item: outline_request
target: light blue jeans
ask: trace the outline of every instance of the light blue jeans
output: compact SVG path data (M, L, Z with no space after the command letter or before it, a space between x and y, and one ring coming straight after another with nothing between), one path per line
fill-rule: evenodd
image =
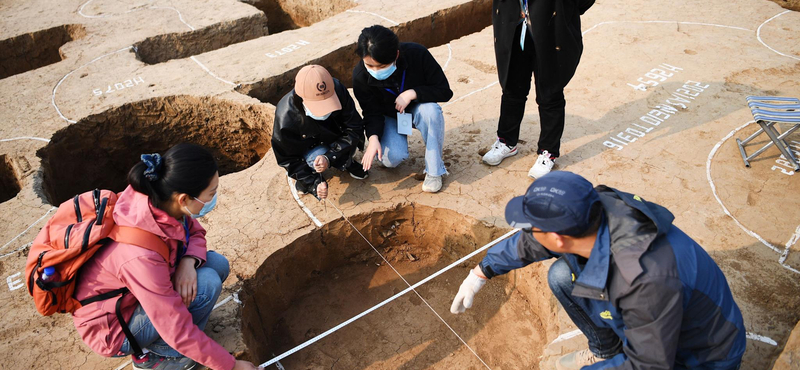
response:
M221 292L223 282L227 277L230 270L228 261L224 256L209 250L206 257L206 263L197 270L197 295L188 308L193 317L193 321L201 330L205 328L213 308ZM146 349L158 355L168 357L184 357L181 353L167 345L156 330L140 304L135 310L128 324L130 330L141 348ZM125 338L118 356L131 355L133 351L127 338Z
M444 138L444 117L441 107L436 103L412 103L406 113L411 113L413 125L421 134L426 147L425 152L426 173L432 176L440 176L448 173L445 167L442 157ZM407 135L399 134L396 117L385 116L385 124L382 139L383 152L382 163L387 167L396 167L409 156Z
M308 166L314 169L314 162L317 156L324 155L328 152L329 148L328 146L323 144L315 147L308 151L305 155L305 160Z

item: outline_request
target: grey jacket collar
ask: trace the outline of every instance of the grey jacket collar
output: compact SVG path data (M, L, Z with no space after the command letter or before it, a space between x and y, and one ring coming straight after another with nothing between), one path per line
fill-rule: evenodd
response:
M643 271L639 260L656 238L667 233L675 217L662 206L645 201L641 197L601 185L596 188L600 196L600 200L604 208L605 219L598 233L598 237L589 259L577 278L572 294L581 297L603 300L608 300L608 279L611 258L615 260L616 269L628 284L632 283ZM578 268L577 258L573 255L565 255L574 271Z

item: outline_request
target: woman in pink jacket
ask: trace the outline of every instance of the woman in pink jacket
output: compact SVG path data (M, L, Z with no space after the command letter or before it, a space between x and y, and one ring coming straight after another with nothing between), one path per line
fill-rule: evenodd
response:
M116 357L131 355L134 369L192 369L199 363L216 370L255 369L252 363L235 359L228 351L206 335L203 331L229 271L228 260L218 253L207 251L204 229L195 218L201 217L213 209L216 203L219 179L216 160L205 148L191 144L178 144L161 156L157 154L141 155L142 161L133 166L128 175L129 186L120 194L113 213L115 224L143 229L160 237L169 247L169 262L157 252L128 244L112 242L100 249L95 256L82 267L74 298L81 300L121 288L127 288L130 293L121 296L120 311L137 343L133 344L126 337L115 313L117 299L113 298L87 304L73 313L74 323L84 342L98 354ZM137 345L147 352L141 357L133 354Z

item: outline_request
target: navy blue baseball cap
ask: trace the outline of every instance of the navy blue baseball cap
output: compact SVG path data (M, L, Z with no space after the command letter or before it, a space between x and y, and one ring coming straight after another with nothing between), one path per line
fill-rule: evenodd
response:
M578 235L588 229L591 223L590 212L593 204L599 200L599 195L590 182L579 175L565 171L554 171L534 181L527 190L525 195L513 198L506 206L505 216L506 220L512 227L525 228L535 227L546 232L553 232L563 235Z

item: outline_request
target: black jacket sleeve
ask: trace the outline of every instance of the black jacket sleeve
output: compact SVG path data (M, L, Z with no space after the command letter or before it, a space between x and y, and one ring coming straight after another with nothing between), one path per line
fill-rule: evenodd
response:
M415 86L414 89L417 95L416 101L420 103L435 102L446 102L452 98L453 93L449 86L449 83L441 67L431 54L427 49L421 48L414 57L421 58L421 63L426 84L422 86Z
M316 172L308 166L303 155L298 152L296 148L301 147L299 136L300 134L291 130L292 125L287 125L283 124L282 120L287 119L292 119L288 115L276 114L274 124L273 135L271 140L272 146L278 165L286 169L289 176L301 183L301 188L316 196L316 186L320 183L325 181L322 174Z
M359 62L354 69L353 76L353 90L356 97L362 110L363 116L363 125L367 139L375 134L380 140L384 129L384 115L381 108L381 101L379 97L367 83L368 78L366 69L363 65L363 62Z
M340 114L340 118L337 123L342 129L344 135L334 142L329 144L329 150L326 154L330 163L331 167L338 168L343 170L348 160L355 152L356 148L363 147L364 133L364 125L361 117L356 109L355 104L346 88L337 81L335 91L340 101L342 108Z

